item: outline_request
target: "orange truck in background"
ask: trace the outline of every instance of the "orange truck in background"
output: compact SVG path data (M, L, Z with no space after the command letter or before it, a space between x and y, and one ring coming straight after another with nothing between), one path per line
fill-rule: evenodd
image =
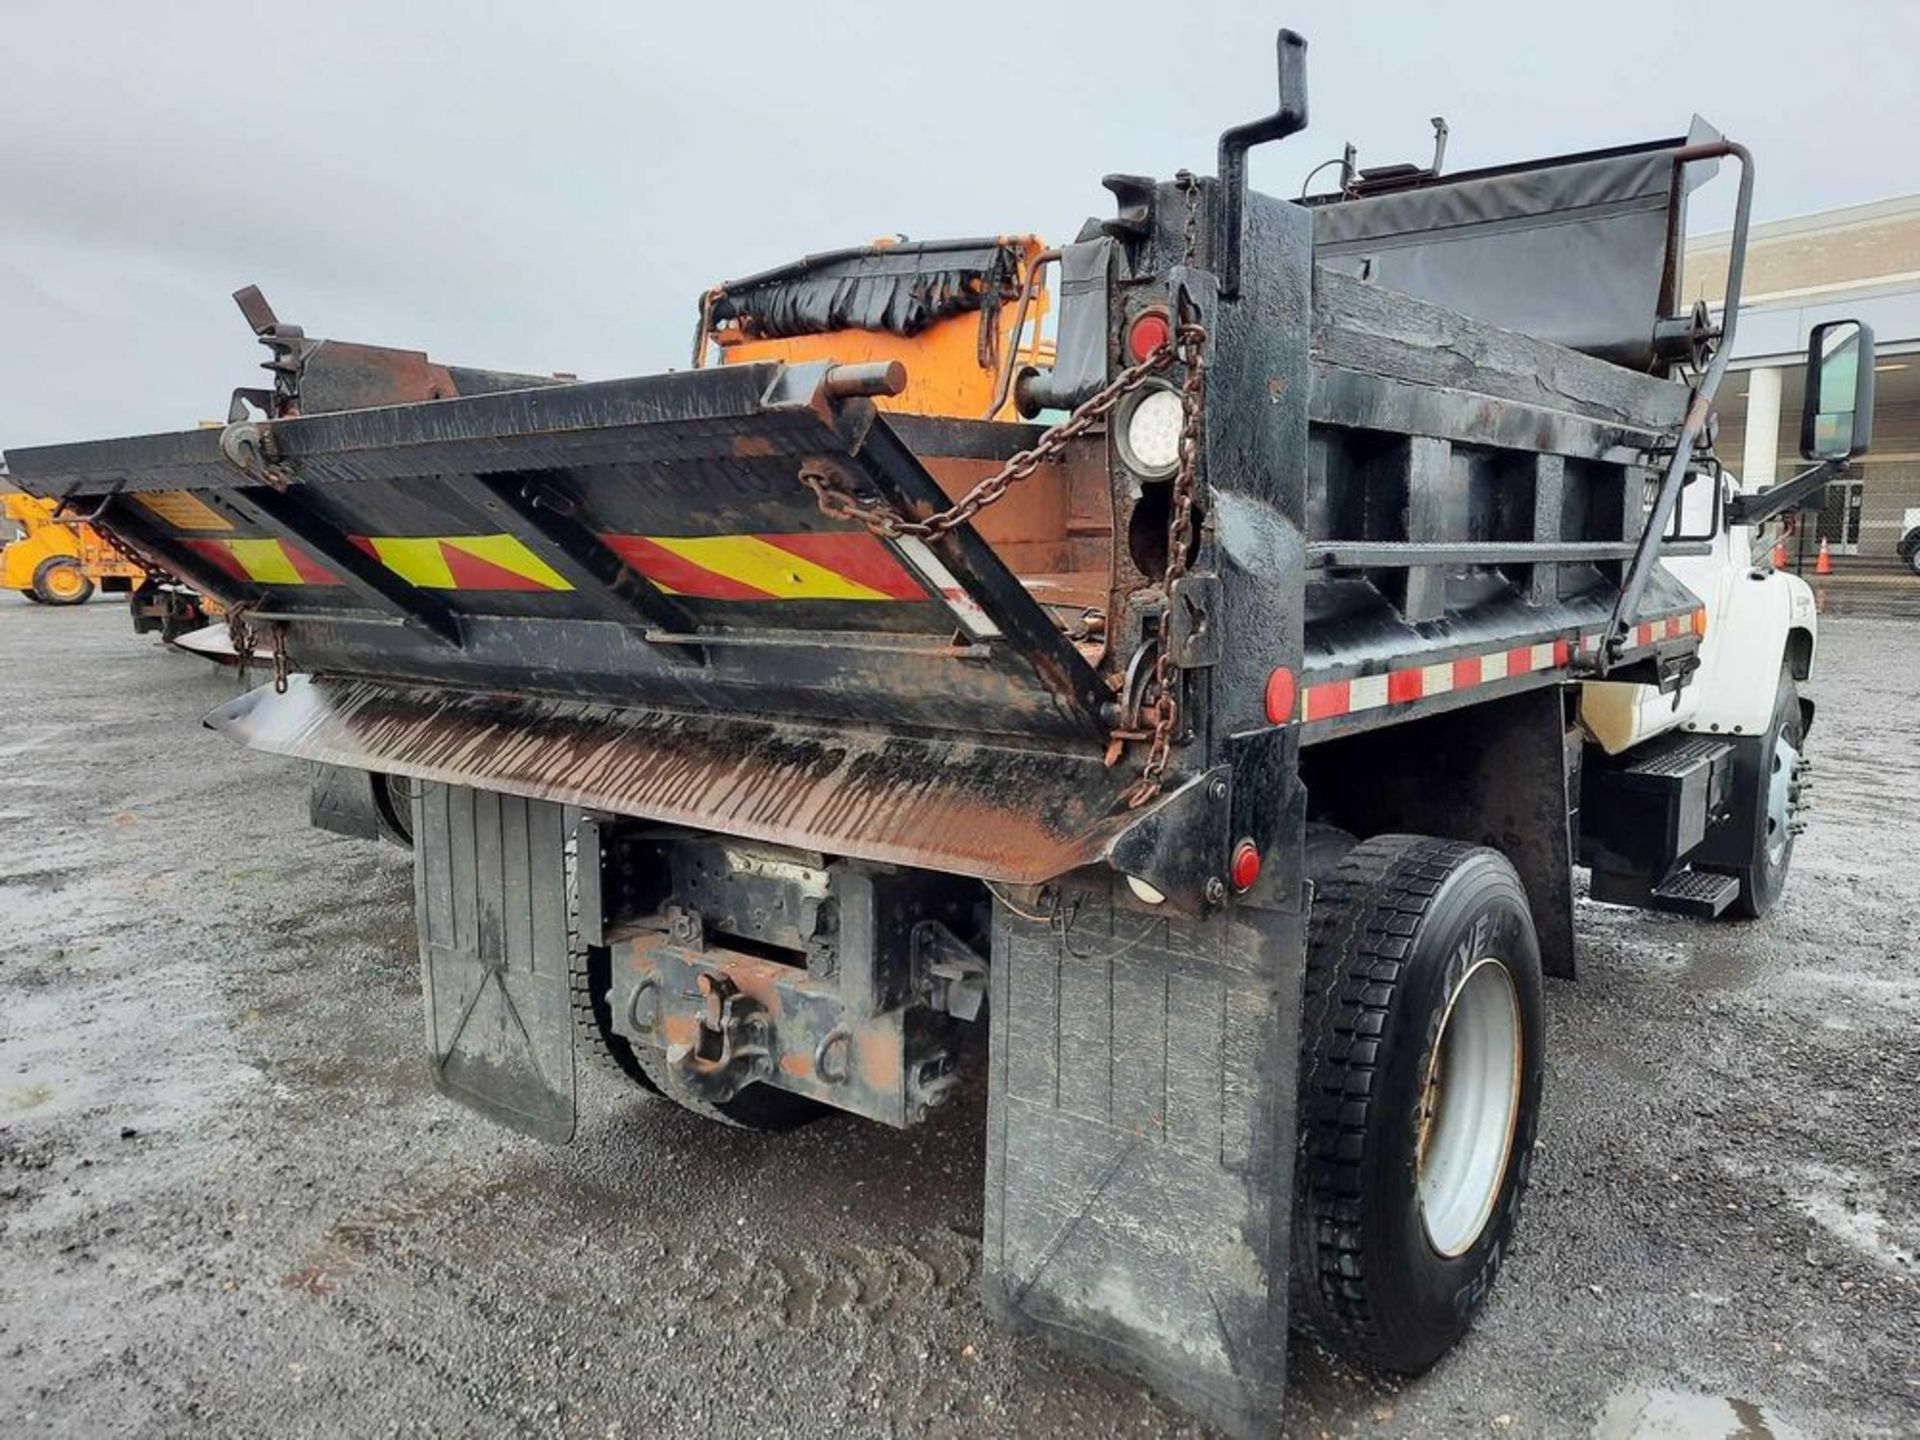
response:
M83 604L98 590L130 594L146 577L146 568L130 559L85 522L60 515L57 502L14 491L0 492L0 508L13 534L0 552L0 583L38 603L63 606Z

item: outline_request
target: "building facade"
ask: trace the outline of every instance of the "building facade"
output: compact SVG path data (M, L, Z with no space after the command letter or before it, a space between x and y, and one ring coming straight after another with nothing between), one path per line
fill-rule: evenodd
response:
M1720 389L1718 452L1752 489L1789 478L1807 463L1799 459L1799 424L1809 331L1824 320L1856 318L1874 327L1877 349L1874 449L1855 461L1851 477L1830 487L1821 513L1807 516L1795 557L1811 569L1820 539L1826 539L1836 574L1914 573L1902 556L1903 540L1920 527L1920 194L1753 226L1750 232L1741 310L1729 372ZM1723 301L1729 234L1722 232L1689 238L1686 257L1687 300L1704 299L1717 311Z

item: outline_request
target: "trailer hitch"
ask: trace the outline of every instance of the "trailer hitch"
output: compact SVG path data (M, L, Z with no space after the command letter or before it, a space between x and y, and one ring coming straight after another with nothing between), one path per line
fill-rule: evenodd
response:
M770 1054L768 1021L760 1006L744 994L724 975L703 972L696 983L704 1004L692 1042L671 1043L666 1050L667 1062L677 1084L694 1097L709 1103L724 1103L757 1078Z

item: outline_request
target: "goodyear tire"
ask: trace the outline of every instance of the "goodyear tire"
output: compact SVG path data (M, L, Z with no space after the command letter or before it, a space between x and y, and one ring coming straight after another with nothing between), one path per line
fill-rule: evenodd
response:
M1799 805L1800 771L1805 744L1803 711L1790 663L1783 662L1777 683L1776 702L1768 731L1762 740L1751 803L1755 826L1753 862L1730 871L1740 882L1740 893L1726 913L1729 917L1751 919L1763 917L1781 897L1787 881L1794 849L1793 821Z
M36 598L47 605L64 606L83 604L94 594L94 583L78 562L69 557L55 556L42 561L34 573L32 589Z
M1318 888L1311 917L1303 1016L1291 1290L1295 1324L1344 1358L1380 1370L1415 1374L1432 1365L1464 1333L1498 1273L1527 1180L1543 1077L1542 983L1536 934L1523 888L1507 859L1489 849L1413 835L1370 838L1353 848Z

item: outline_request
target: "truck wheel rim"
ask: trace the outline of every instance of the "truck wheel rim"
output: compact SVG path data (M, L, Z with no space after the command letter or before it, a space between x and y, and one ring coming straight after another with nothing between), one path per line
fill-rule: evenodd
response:
M79 594L82 588L82 582L78 571L69 566L56 566L47 572L47 587L57 598L67 599Z
M1783 733L1776 740L1768 783L1767 828L1765 846L1768 864L1777 867L1782 863L1791 838L1795 793L1795 782L1800 753L1789 736Z
M1506 1171L1518 1115L1522 1065L1521 1023L1517 994L1510 972L1500 960L1488 957L1471 966L1450 995L1429 1065L1417 1131L1416 1182L1423 1225L1430 1246L1443 1257L1464 1254L1479 1239L1494 1211Z

